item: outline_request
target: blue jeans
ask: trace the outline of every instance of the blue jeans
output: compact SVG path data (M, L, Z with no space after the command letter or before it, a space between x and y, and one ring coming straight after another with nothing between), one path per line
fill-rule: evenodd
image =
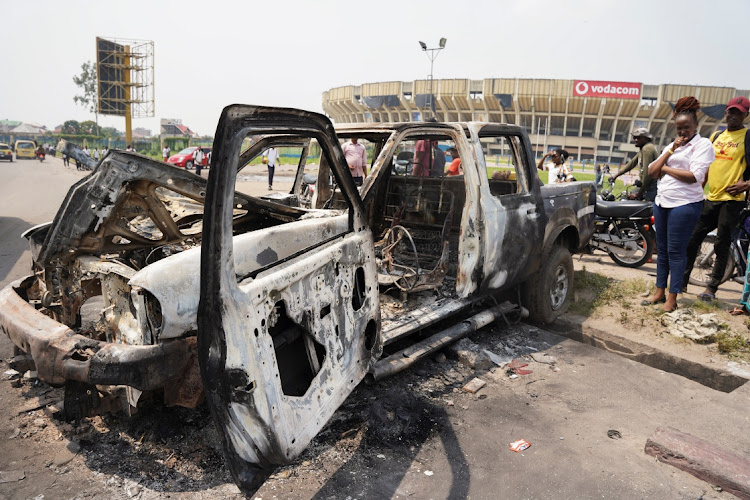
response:
M669 293L681 293L684 273L687 261L686 256L687 244L700 217L702 209L702 202L697 202L672 208L664 208L657 205L653 206L657 239L657 267L656 288L667 288L667 281L669 276Z

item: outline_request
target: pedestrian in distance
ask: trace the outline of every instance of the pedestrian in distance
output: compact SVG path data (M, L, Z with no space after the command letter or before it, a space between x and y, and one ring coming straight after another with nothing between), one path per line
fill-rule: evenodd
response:
M708 170L707 182L709 190L702 207L702 213L687 246L687 264L683 279L683 290L686 290L690 274L699 249L703 240L710 231L717 229L717 235L714 248L715 258L706 288L699 294L699 298L706 301L713 300L725 270L729 256L732 232L746 203L745 194L750 188L750 171L748 167L749 153L746 142L748 130L743 124L750 109L750 100L741 96L730 100L725 110L726 130L715 132L711 137L715 158Z
M170 151L168 146L165 145L162 151L163 161L166 163L168 160Z
M265 151L264 155L263 160L267 165L268 173L268 191L272 190L274 173L278 160L278 152L276 148L272 147Z
M461 167L461 162L457 148L451 146L446 152L452 159L451 163L444 173L445 176L455 176L463 174Z
M631 134L638 151L635 156L616 173L611 178L612 183L620 176L628 172L637 167L640 173L641 186L639 199L643 199L653 202L656 196L656 188L657 182L651 179L648 173L648 166L659 157L657 150L652 141L654 136L645 128L637 128Z
M700 107L699 101L691 96L678 99L673 114L677 136L664 150L659 158L648 166L648 173L654 179L658 179L657 192L653 209L657 239L657 265L656 290L642 305L662 303L664 311L671 312L677 308L677 295L682 291L683 277L686 266L686 248L691 235L700 216L703 202L703 185L709 166L715 159L714 150L710 141L697 133L698 125L697 111ZM669 278L669 292L665 293Z
M67 154L63 153L62 156L64 167L69 167L69 158Z
M553 184L566 182L571 174L565 163L570 154L565 150L560 148L558 148L545 154L540 160L537 166L539 170L548 170L548 184ZM549 158L550 161L545 164L545 160Z
M201 147L197 147L194 155L194 159L195 171L196 175L200 176L202 170L204 158L204 154Z
M437 141L433 141L433 159L432 168L430 172L430 177L442 177L445 166L446 160L446 155L444 151L440 149Z
M356 186L362 186L363 182L367 175L367 164L366 149L364 145L358 142L358 139L353 137L350 141L342 145L342 151L343 153L350 172Z
M98 149L99 148L95 148L93 152L93 157L98 163L100 159L100 153Z
M595 185L598 187L602 185L603 179L603 175L601 165L597 164L595 168Z

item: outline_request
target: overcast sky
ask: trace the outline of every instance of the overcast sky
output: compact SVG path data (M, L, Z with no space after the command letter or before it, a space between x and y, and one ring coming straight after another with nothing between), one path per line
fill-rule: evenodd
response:
M409 81L428 77L430 61L417 45L420 39L433 48L443 36L448 43L435 62L434 78L463 78L520 77L691 84L750 88L750 67L746 62L750 0L705 1L609 0L416 1L406 0L336 1L160 1L17 1L2 0L3 71L0 80L0 118L43 124L51 129L69 119L90 120L94 116L72 101L78 90L71 79L85 61L95 61L95 37L153 40L155 44L155 117L134 120L133 125L158 132L159 118L180 118L197 133L213 135L222 107L232 103L284 106L322 112L322 92L337 86L383 81ZM100 116L100 124L124 130L124 118Z

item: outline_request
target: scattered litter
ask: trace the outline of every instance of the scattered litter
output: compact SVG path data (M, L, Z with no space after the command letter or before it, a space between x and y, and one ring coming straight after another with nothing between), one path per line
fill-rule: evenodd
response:
M512 361L513 357L512 355L499 355L491 351L485 349L483 352L493 363L501 368L505 367L509 363Z
M449 406L454 406L454 401L449 399L448 399L446 400L445 401L446 405Z
M30 380L35 379L37 378L37 374L36 371L30 370L29 370L24 373L23 378L24 379Z
M520 452L529 448L531 445L530 443L522 439L521 439L510 444L510 449L515 452Z
M519 378L517 377L519 376L514 373L510 373L509 376L510 379L514 379Z
M607 436L612 439L620 439L622 436L620 432L617 430L611 429L607 431Z
M433 476L434 474L434 472L430 470L425 470L424 473L426 476Z
M21 375L17 370L11 369L9 369L2 373L8 378L6 379L11 379L17 377Z
M556 363L557 359L553 356L549 355L545 353L531 353L530 356L533 360L539 363L549 364L551 365Z
M386 456L383 454L379 454L375 456L377 456L377 458L382 459L386 459Z
M661 320L662 324L667 327L670 334L679 337L687 338L699 342L709 342L713 341L716 335L724 328L721 322L715 313L698 314L690 308L676 310L662 315Z
M21 470L17 470L13 471L0 471L0 483L16 482L22 480L26 477L24 472Z
M463 386L462 390L471 393L475 393L482 389L486 384L486 382L480 379L475 377L465 385Z
M523 368L529 365L528 363L518 358L512 361L508 366L509 370L518 375L525 375L533 373L533 370L525 369Z

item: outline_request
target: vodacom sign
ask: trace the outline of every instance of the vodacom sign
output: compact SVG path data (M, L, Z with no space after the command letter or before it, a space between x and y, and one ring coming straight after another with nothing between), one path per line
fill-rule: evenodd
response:
M583 80L574 80L573 96L585 96L610 98L633 99L640 98L641 83L621 82L593 81Z

